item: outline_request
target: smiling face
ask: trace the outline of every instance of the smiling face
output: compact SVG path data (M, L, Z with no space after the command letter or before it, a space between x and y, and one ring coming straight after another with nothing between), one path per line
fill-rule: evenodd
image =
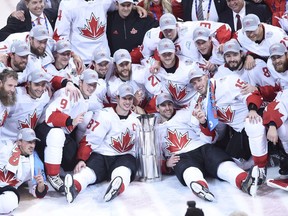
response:
M207 92L208 84L208 77L207 75L203 75L203 76L195 78L193 78L190 82L195 90L196 91L201 94L201 95L206 96Z
M242 53L238 52L228 52L224 54L224 60L226 64L226 65L231 71L238 70L241 66L242 68L242 66L244 62L243 63L243 58Z
M230 9L236 13L239 13L244 6L244 0L226 0L227 4L227 5Z
M133 4L130 2L125 2L121 4L120 5L117 1L118 8L118 12L120 17L124 19L129 16L129 15L131 12L133 8Z
M170 119L173 115L174 111L174 106L172 102L170 101L164 101L164 102L157 106L156 109L158 113L159 111L159 113L164 121L166 121Z
M27 83L28 89L28 93L33 99L40 98L46 89L47 83L47 81L42 81L38 83L30 82Z
M89 84L84 81L80 80L79 83L79 87L82 94L85 99L89 98L95 91L97 87L97 83L95 82L96 83L91 83Z
M286 52L285 54L281 56L282 55L275 55L271 57L272 65L273 65L275 70L279 73L282 73L288 70L288 55Z
M116 110L119 115L127 115L131 109L133 105L133 101L134 97L132 95L128 95L124 97L119 97L118 95L117 100L117 105Z
M15 104L16 100L16 92L17 80L12 77L9 77L5 80L7 81L2 82L0 79L0 99L1 103L5 106L11 106Z
M130 78L131 73L132 73L131 69L132 65L131 67L131 62L125 61L121 62L123 63L117 64L116 65L116 72L119 77L123 80L129 80Z
M197 40L195 43L196 47L198 50L202 55L206 55L210 53L211 53L212 47L212 43L211 39L206 40L208 41L202 40Z
M44 0L25 0L26 7L27 7L30 12L36 16L40 16L43 12L45 4Z
M31 141L19 140L17 141L18 145L18 146L21 152L21 155L27 156L32 155L33 152L35 148L36 142L35 140Z

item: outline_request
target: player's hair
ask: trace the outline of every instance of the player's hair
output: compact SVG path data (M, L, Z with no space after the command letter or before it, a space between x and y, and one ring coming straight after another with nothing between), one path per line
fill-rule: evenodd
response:
M172 13L172 7L171 0L161 0L161 4L164 12L167 13ZM152 0L143 0L144 2L144 10L145 8L148 12L152 12L150 10L150 5Z
M4 69L1 73L0 71L0 81L1 79L2 83L5 83L7 79L11 77L16 80L18 80L18 76L17 72L13 71L15 70L8 69Z

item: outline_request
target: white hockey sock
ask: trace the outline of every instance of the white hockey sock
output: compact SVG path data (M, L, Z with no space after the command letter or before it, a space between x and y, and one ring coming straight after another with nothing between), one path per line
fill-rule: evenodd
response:
M95 173L91 168L87 167L83 168L82 168L80 172L73 175L74 180L78 181L78 182L81 186L81 191L82 191L87 188L88 185L91 184L95 183L97 178ZM80 192L79 190L78 192Z
M190 185L192 181L200 181L205 182L208 186L208 184L204 178L203 174L198 168L192 167L190 167L186 169L183 173L183 178L187 186L191 191Z
M241 169L241 168L237 166L237 164L231 161L225 161L220 164L217 171L217 175L219 178L228 182L232 185L236 187L237 187L236 182L236 177L241 173L245 172L245 171Z
M122 177L123 183L125 187L126 188L127 188L130 182L131 176L131 170L128 168L124 166L120 166L113 170L112 174L111 175L111 180L112 182L114 178L118 176Z

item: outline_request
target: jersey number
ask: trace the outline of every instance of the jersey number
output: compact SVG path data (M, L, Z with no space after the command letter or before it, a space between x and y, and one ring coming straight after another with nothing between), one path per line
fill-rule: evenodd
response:
M87 126L87 129L91 129L93 132L94 130L100 123L97 121L93 119L92 118Z

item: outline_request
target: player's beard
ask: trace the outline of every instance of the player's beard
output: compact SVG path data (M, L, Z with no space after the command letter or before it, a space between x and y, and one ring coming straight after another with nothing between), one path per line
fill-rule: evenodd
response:
M226 59L225 61L227 68L228 68L232 71L238 70L242 68L244 64L245 58L243 57L245 56L241 57L240 61L234 66L230 66L230 64L226 62Z
M283 64L276 65L278 64L274 65L273 65L275 69L278 73L283 73L287 71L288 69L288 61L286 60L287 61L283 62Z
M42 57L44 55L45 51L45 49L42 50L44 51L40 51L32 46L30 48L31 53L35 54L37 57Z
M15 91L13 94L12 92L12 95L7 93L7 91L5 91L4 87L0 87L0 99L1 103L5 106L13 106L16 102L16 95Z

